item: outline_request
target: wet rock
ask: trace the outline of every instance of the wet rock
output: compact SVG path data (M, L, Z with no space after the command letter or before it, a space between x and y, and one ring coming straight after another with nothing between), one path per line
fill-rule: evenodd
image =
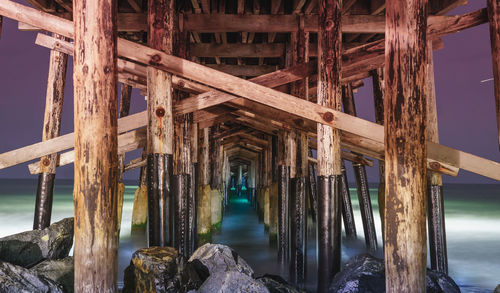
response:
M178 271L178 265L180 257L175 249L170 247L152 247L140 249L133 254L130 265L125 269L124 276L124 286L123 293L136 292L179 292L181 287L180 279Z
M500 284L498 285L497 286L494 291L493 293L500 293Z
M186 262L181 271L181 292L188 292L191 290L197 290L208 277L208 270L207 272L202 279L198 273L197 269L194 265L194 263L188 262ZM203 268L201 268L200 271L203 271ZM206 270L206 266L204 269Z
M64 292L72 293L74 290L74 260L72 256L70 256L60 260L46 260L38 264L32 268L30 270L36 273L56 282L62 286Z
M0 262L0 292L7 293L17 293L21 292L32 293L62 293L63 291L62 287L54 281L39 275L35 272L25 268L4 262Z
M340 273L336 274L329 287L329 292L347 293L364 292L385 292L385 268L383 260L379 259L367 254L361 254L352 258L345 264L344 268ZM459 293L460 289L450 277L442 273L431 270L427 270L426 283L428 293Z
M189 260L198 273L199 277L203 280L216 273L221 272L236 271L248 275L249 277L253 277L253 269L247 264L245 260L229 247L224 245L207 243L196 250Z
M210 276L202 285L197 292L200 293L221 293L226 292L243 293L269 293L269 290L260 282L252 278L246 274L236 271L217 271L210 275Z
M0 239L0 261L4 261L13 264L29 268L34 265L45 259L59 259L67 257L73 243L73 218L67 218L53 224L45 229L28 231L1 238Z
M263 276L255 279L260 282L266 286L270 293L303 293L304 291L298 289L284 280L281 276L267 274Z

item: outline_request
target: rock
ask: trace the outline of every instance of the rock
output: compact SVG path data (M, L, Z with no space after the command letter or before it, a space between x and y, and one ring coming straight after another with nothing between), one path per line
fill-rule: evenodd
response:
M210 276L202 285L197 292L200 293L222 293L226 292L243 293L269 293L269 290L260 282L255 280L246 274L241 272L235 271L217 271L210 275Z
M494 291L493 293L500 293L500 284L498 285L497 286Z
M34 265L45 259L59 259L67 257L73 243L73 218L67 218L53 224L45 229L28 231L8 236L0 239L0 261L4 261L13 264L29 268Z
M70 256L60 260L46 260L38 264L30 269L30 270L35 272L39 275L41 275L56 282L62 286L64 292L72 293L74 290L74 261L72 256Z
M196 250L188 261L194 266L199 276L203 281L212 275L218 272L236 271L248 275L249 277L253 277L253 269L247 264L245 260L229 247L224 245L207 243Z
M43 276L39 275L35 272L25 268L4 262L0 262L0 292L7 293L17 293L21 292L32 293L62 293L63 291L61 286L52 280L48 279Z
M136 292L179 292L181 287L180 278L178 271L178 265L180 257L175 249L170 247L150 247L137 250L132 256L130 265L125 269L124 276L124 286L123 293Z
M266 286L270 293L303 293L304 291L298 289L284 280L281 276L267 274L263 276L255 279L260 282Z
M340 273L336 274L329 287L329 292L347 293L364 292L385 292L385 268L383 260L374 257L368 254L361 254L352 258L345 264L344 268ZM442 273L431 270L427 270L426 283L428 293L460 293L460 289L450 277Z
M197 290L208 277L208 270L203 279L199 276L197 268L195 267L193 263L189 262L187 262L183 267L181 271L181 292L188 292L191 290ZM203 270L203 268L200 269ZM206 266L205 269L206 271Z

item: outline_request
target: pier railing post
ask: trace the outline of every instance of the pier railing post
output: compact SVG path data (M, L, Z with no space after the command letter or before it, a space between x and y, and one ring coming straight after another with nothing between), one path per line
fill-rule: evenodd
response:
M427 0L410 0L406 1L388 0L386 4L385 79L385 165L386 171L385 252L386 292L425 292L426 288L426 199L427 115L425 88L427 53L426 31L427 27Z
M46 101L43 127L42 142L59 136L61 123L63 101L64 99L64 90L66 79L67 63L68 55L54 50L50 50L49 67L46 96ZM40 169L35 206L35 211L33 229L44 229L50 225L53 197L53 192L58 155L52 154L47 156L42 157L40 161ZM54 34L54 38L66 40L65 37Z
M172 173L173 141L174 136L172 106L173 97L172 74L153 67L147 67L147 74L147 112L148 116L147 131L147 148L148 160L147 165L149 246L165 246L172 245L173 228L172 224L173 212L173 203L170 178ZM175 5L175 0L148 0L148 46L163 51L168 54L173 54ZM154 55L149 63L158 63L159 55Z
M341 163L340 130L318 123L317 129L318 139L317 157L318 163L318 218L317 222L318 228L317 242L318 252L318 292L327 292L329 284L334 275L340 270L341 255L340 251L341 239L341 182L342 178ZM342 35L341 31L342 1L326 0L318 0L319 17L318 46L318 77L317 100L318 104L332 108L341 111L341 89L340 80ZM334 119L333 115L325 114L323 120L330 121Z
M74 176L75 235L74 256L74 292L117 292L117 258L118 248L117 225L117 185L118 181L117 126L117 1L109 0L73 1L74 35L75 50L74 59L74 95L75 103L74 110L75 145Z

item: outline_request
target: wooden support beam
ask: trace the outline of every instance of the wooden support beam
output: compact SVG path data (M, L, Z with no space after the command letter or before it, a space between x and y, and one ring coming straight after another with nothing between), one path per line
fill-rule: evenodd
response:
M0 38L1 40L2 31L3 21L3 17L4 16L0 15Z
M184 25L186 30L200 32L240 32L244 31L253 32L265 32L272 33L297 31L298 25L296 15L266 15L262 14L258 15L252 14L213 14L209 15L195 14L184 15ZM384 18L380 16L360 15L344 15L343 20L344 25L343 33L385 33L385 28ZM304 29L309 32L317 32L318 28L317 15L304 15L305 24Z
M64 91L66 80L67 63L68 57L66 54L51 50L49 60L49 69L47 85L45 109L44 121L43 126L42 141L46 141L59 136L61 123L63 102L64 98ZM41 158L39 165L41 171L39 175L37 192L35 204L35 211L33 229L44 229L50 225L52 207L54 182L58 155L54 153ZM55 38L64 39L62 36L54 35Z
M426 292L426 266L427 262L426 231L426 176L425 159L427 155L426 133L427 121L425 94L426 63L427 59L426 20L427 20L426 9L427 1L413 0L404 1L388 0L386 4L386 23L387 27L386 40L385 93L385 157L386 185L385 244L386 292Z
M493 72L494 86L494 92L496 109L496 113L498 133L498 138L499 148L500 150L500 32L500 3L495 0L487 0L488 17L490 30L490 37L492 57Z
M241 79L212 70L201 65L174 57L153 49L122 39L118 39L118 54L140 63L148 64L152 62L154 66L220 89L293 114L315 122L326 124L374 141L383 142L383 128L360 118L350 117L340 112L334 111L316 104L295 98L289 95L283 94ZM440 145L429 143L429 158L442 164L447 164L473 172L500 181L499 163L488 160ZM73 38L73 26L71 21L65 20L7 0L1 0L0 5L0 14L16 20ZM449 28L441 30L439 35L479 24L487 21L485 9L455 18L455 24ZM6 153L0 156L0 168L15 165L10 157L6 165ZM360 50L368 49L363 46ZM26 161L16 160L22 162Z
M206 64L206 66L214 69L218 71L230 74L236 76L246 76L253 77L262 75L270 73L275 71L278 67L271 65L239 65L217 64Z
M336 273L340 271L341 253L341 195L340 185L342 174L341 167L341 159L340 130L331 126L318 123L317 128L317 134L318 148L317 152L318 164L318 244L318 284L317 291L322 293L328 291L330 281ZM342 32L346 24L342 16L341 1L327 0L318 0L318 7L319 14L318 23L318 81L317 104L340 112L342 104L341 97L340 73L342 59L341 54Z
M111 0L100 0L98 1L75 1L74 6L74 35L75 47L74 70L74 93L75 107L74 120L75 128L74 143L75 147L74 202L75 215L74 236L74 288L75 292L89 292L94 291L117 292L118 239L117 226L117 187L118 182L117 153L117 105L117 34L116 27L117 9L109 9L116 4Z
M205 57L227 57L232 58L243 57L247 58L248 57L256 58L261 57L281 57L284 51L284 44L280 43L240 44L232 44L200 43L198 44L190 43L190 53L192 56Z

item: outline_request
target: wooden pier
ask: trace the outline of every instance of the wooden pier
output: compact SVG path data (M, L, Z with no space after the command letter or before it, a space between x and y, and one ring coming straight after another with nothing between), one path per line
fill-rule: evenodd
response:
M148 246L171 246L188 258L199 244L211 241L211 234L219 228L232 188L247 196L270 231L270 245L277 245L279 263L288 268L290 281L301 288L306 278L306 234L308 217L317 225L317 292L327 292L330 281L341 269L341 232L343 219L347 238L354 239L362 227L368 250L374 252L384 245L387 292L425 292L428 228L431 268L448 273L442 176L456 176L461 169L500 181L500 163L439 144L433 61L433 51L442 48L441 37L489 22L497 118L500 148L500 5L498 0L488 0L485 8L461 15L444 15L467 0L369 0L269 0L181 0L87 0L27 0L32 8L9 0L0 0L0 37L3 17L19 21L19 30L38 30L35 44L51 49L42 141L0 154L0 170L32 161L27 171L39 177L33 229L43 229L50 224L54 181L58 167L74 163L75 247L75 292L117 292L117 253L123 196L123 172L141 167L140 187L136 193L133 226L148 230ZM61 119L67 63L72 56L74 64L74 132L60 136ZM354 93L366 78L372 78L376 123L357 117ZM355 228L344 160L353 162L363 224ZM380 216L373 215L366 172L378 160ZM137 88L147 101L147 109L130 114L131 90ZM383 227L383 243L377 243L374 223L379 217ZM143 156L127 162L124 154L141 148Z

